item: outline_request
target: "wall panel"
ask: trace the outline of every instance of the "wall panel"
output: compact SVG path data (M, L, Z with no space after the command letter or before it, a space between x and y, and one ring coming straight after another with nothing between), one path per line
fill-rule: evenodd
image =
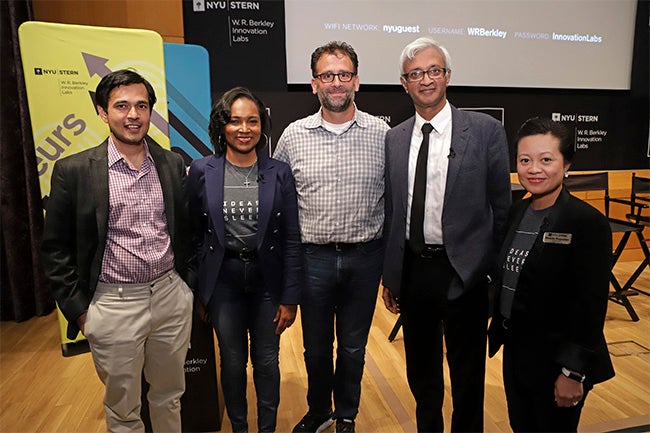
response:
M68 24L144 29L156 31L162 36L165 42L184 43L183 31L182 0L161 0L155 1L145 0L32 0L35 20Z

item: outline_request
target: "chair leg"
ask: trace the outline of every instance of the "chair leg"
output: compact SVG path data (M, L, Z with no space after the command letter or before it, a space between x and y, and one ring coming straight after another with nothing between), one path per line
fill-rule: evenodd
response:
M401 327L402 322L400 321L402 320L401 315L400 315L397 319L395 324L388 337L388 342L393 342L398 332Z
M630 277L624 288L628 288L638 293L650 296L650 293L632 286L636 281L646 267L650 266L650 251L641 231L637 231L636 234L640 244L643 253L645 258Z
M628 231L623 234L623 235L612 255L612 259L610 273L610 281L615 291L609 295L609 300L625 307L633 322L639 321L639 317L628 299L629 293L627 289L629 288L629 281L622 287L613 272L613 270L621 254L627 243L632 232Z
M629 289L641 294L648 296L650 296L650 293L635 287L633 287L633 285L646 267L648 266L648 261L644 260L638 267L635 271L630 278L628 284L627 282L626 286L629 285Z
M629 296L626 294L614 292L615 293L610 294L609 299L614 302L625 307L633 322L636 322L640 320L638 315L634 309L634 308L627 297Z
M613 293L610 293L609 298L613 302L618 304L624 306L631 318L633 322L639 321L639 317L634 308L630 302L628 298L630 295L628 291L624 290L616 278L613 272L610 271L610 281L614 289ZM631 294L636 296L636 293Z

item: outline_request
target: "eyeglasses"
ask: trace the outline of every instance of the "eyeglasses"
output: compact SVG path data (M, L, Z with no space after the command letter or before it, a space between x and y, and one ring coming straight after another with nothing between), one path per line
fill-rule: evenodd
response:
M339 73L325 72L314 76L315 78L319 78L323 83L329 83L333 82L335 77L338 77L340 82L350 82L356 74L355 72L343 72Z
M435 67L426 71L419 70L415 70L401 75L406 80L410 82L417 82L421 81L424 77L425 72L430 79L439 79L446 75L449 69L445 68L439 68Z

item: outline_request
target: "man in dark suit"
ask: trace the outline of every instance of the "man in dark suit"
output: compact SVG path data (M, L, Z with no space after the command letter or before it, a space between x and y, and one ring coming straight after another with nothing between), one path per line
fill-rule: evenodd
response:
M88 340L98 375L106 387L104 402L108 431L145 431L140 417L142 372L150 386L148 397L153 431L181 432L180 399L185 387L183 367L190 337L193 294L188 286L194 278L187 205L184 189L184 164L181 157L163 149L147 136L151 114L156 98L153 88L143 77L130 70L121 70L105 75L96 88L97 111L110 130L110 136L100 145L58 161L53 171L41 252L45 271L52 281L53 293L60 309L69 322L67 336L74 340L80 330Z
M384 238L386 247L383 275L383 297L386 307L394 313L401 312L406 358L407 377L416 402L417 427L420 432L443 432L442 408L444 391L443 368L443 334L450 372L453 404L452 431L482 431L489 275L496 264L496 256L504 230L505 219L511 202L508 148L504 129L500 123L485 114L458 110L446 101L446 89L452 74L448 51L429 38L419 38L404 48L401 59L402 70L401 83L414 102L416 114L388 132L386 139L386 213Z

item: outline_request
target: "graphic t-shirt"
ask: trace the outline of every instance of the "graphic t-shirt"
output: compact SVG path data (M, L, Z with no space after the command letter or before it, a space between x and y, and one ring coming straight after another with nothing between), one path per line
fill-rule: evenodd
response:
M511 309L520 273L523 266L536 239L544 219L548 214L552 207L536 211L529 206L526 210L513 238L502 267L502 285L500 297L500 312L503 317L510 318Z
M230 250L241 251L245 248L249 250L256 250L256 237L258 218L258 171L257 162L248 167L240 167L232 164L226 160L225 166L223 211L226 236L226 248Z

